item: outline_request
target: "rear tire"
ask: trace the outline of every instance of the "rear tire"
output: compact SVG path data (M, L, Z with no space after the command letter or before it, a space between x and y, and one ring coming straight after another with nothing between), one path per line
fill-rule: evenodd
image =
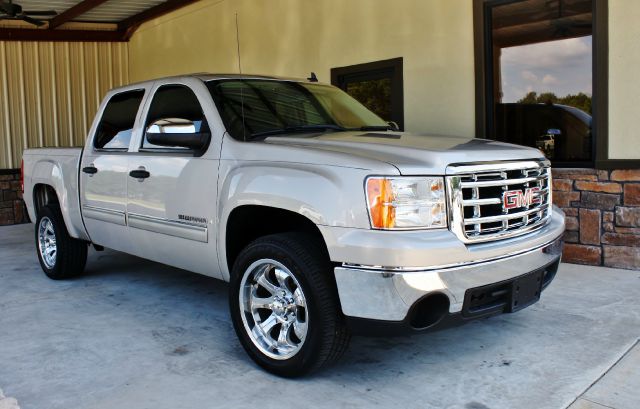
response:
M264 369L279 376L292 377L303 375L320 368L340 358L348 346L350 335L341 312L336 288L332 278L332 266L317 240L308 235L296 233L286 233L262 237L249 244L239 255L234 264L230 284L230 305L232 321L240 342L250 357Z
M46 205L40 211L36 222L35 237L36 247L39 261L43 271L50 278L56 280L71 278L80 275L84 270L87 257L88 243L71 237L67 230L59 207L54 205Z

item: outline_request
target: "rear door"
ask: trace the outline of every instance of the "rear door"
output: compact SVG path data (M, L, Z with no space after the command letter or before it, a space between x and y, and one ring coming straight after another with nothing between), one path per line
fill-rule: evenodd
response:
M219 276L216 246L216 201L217 179L221 141L221 130L211 129L210 124L217 122L211 98L203 82L193 77L180 80L157 82L147 103L142 124L144 130L159 126L184 127L178 132L182 134L211 133L206 148L196 151L181 147L159 146L150 143L143 131L129 162L129 174L127 216L132 243L130 251L141 257L212 276Z
M126 224L126 217L129 149L132 138L139 127L136 126L145 92L144 86L115 93L107 97L99 114L100 118L93 124L82 158L80 176L80 195L83 218L88 233L93 243L125 252L129 246L129 236Z

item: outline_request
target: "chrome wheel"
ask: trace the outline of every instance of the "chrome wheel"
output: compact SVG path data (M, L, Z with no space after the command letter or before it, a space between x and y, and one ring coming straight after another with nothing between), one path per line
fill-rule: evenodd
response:
M279 360L289 359L299 352L303 345L308 331L308 313L306 299L299 283L290 270L280 263L271 259L261 259L251 264L245 271L240 285L239 298L242 320L246 331L254 345L263 353L271 358Z
M40 254L43 261L47 268L51 269L55 266L57 253L57 248L56 237L52 221L47 217L43 217L40 221L38 228L38 245Z

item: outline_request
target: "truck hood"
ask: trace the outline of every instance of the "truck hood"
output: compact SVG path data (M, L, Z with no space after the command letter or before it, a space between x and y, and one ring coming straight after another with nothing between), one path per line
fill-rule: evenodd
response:
M404 175L444 174L448 164L479 162L536 159L544 159L543 154L537 149L483 139L448 136L425 135L397 132L338 132L328 133L270 137L264 140L267 144L289 145L346 154L385 162L394 166Z

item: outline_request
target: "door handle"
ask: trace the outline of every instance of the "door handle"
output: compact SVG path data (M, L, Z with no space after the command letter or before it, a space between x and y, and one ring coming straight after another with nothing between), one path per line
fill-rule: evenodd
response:
M150 177L150 173L143 168L141 167L140 169L129 171L129 176L140 180L141 179L145 179L149 177Z
M92 164L88 166L83 168L82 167L82 171L87 174L92 175L98 172L98 169Z

